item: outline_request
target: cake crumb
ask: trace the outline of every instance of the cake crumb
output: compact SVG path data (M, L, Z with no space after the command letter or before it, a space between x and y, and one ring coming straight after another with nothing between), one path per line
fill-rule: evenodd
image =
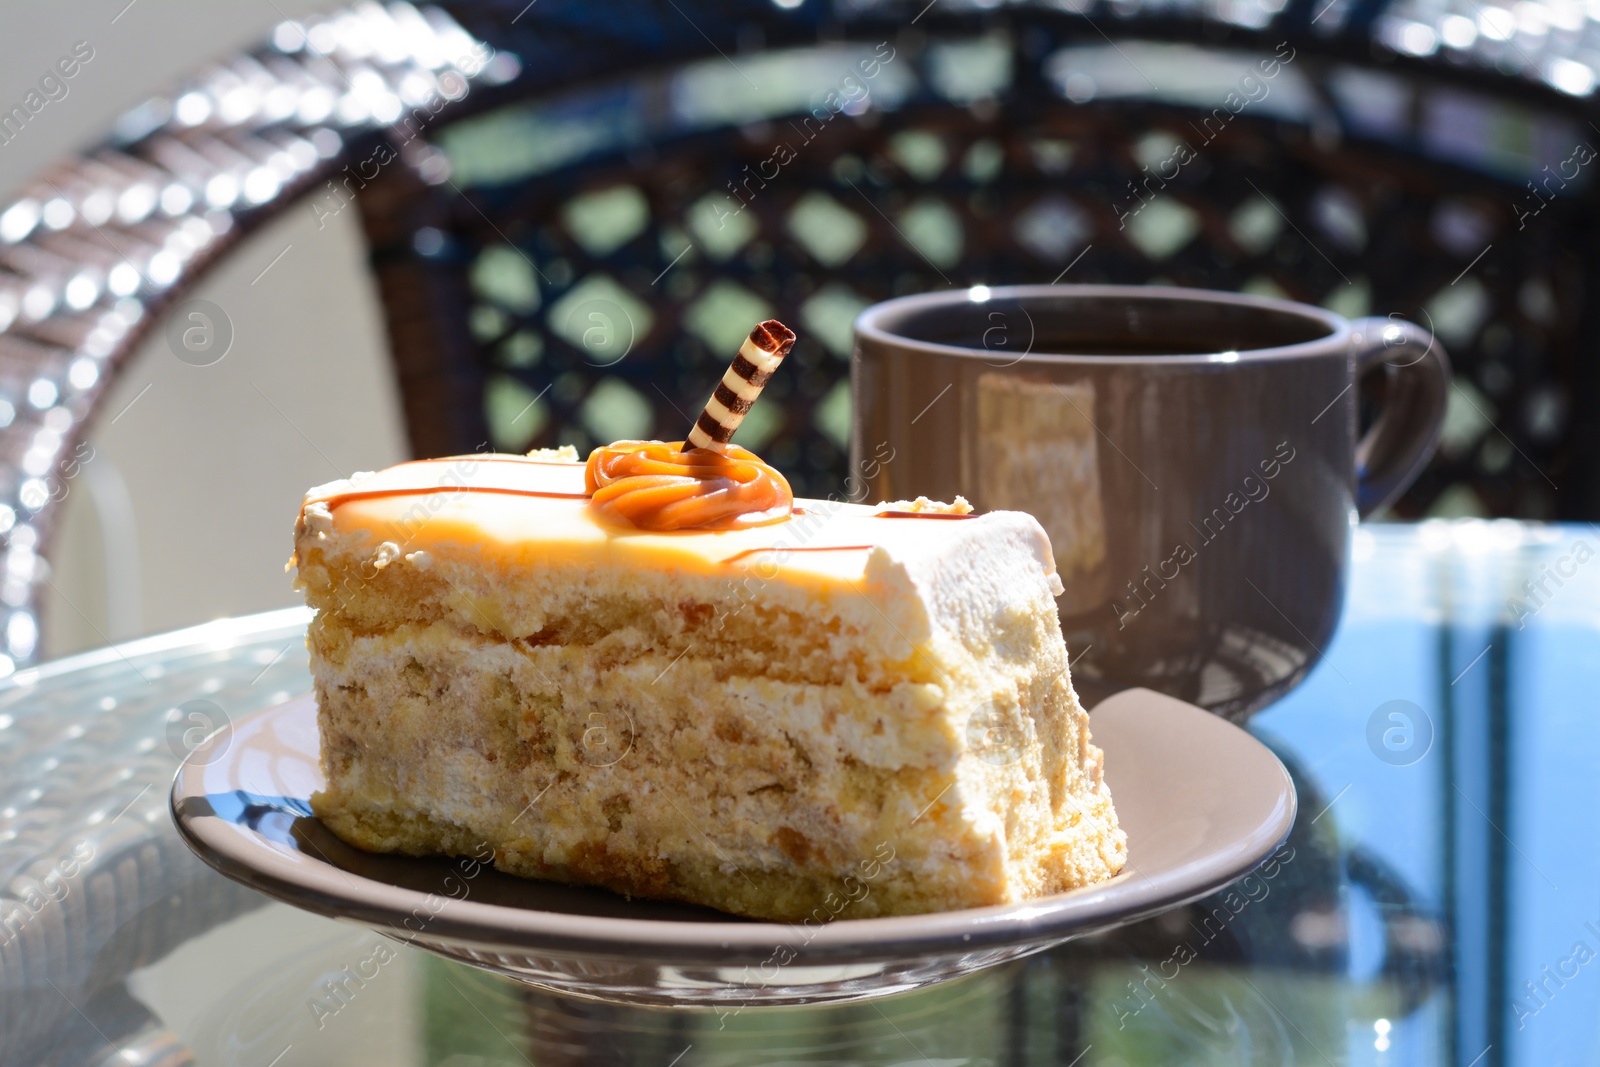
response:
M577 463L580 459L576 447L566 443L555 448L537 448L529 451L526 455L531 459L549 462L566 462Z
M326 502L318 501L306 506L302 513L301 522L306 532L317 542L327 542L333 527L333 523L331 511Z
M920 496L913 500L906 500L887 502L881 502L876 506L881 510L921 513L970 514L974 509L963 496L957 495L951 503L934 501L925 496Z
M387 541L380 544L370 562L372 568L374 572L380 571L401 555L401 550L396 543Z

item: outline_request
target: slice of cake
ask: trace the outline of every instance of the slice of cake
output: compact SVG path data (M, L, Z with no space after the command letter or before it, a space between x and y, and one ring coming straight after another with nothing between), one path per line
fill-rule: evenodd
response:
M586 468L569 455L480 455L411 463L311 490L296 528L297 583L317 611L309 635L327 787L312 799L316 815L343 840L375 852L480 854L487 843L500 870L785 921L926 912L1012 902L1099 882L1121 869L1127 850L1073 686L1053 600L1060 590L1047 537L1032 516L1012 511L974 516L929 504L869 506L802 499L780 509L756 493L757 521L660 530L634 525L681 502L669 473L676 444L602 449ZM612 470L617 452L632 454L642 467ZM635 490L658 496L619 498L624 477Z

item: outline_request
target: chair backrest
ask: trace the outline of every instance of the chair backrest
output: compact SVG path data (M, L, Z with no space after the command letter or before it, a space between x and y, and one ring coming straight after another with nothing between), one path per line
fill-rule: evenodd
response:
M1459 371L1444 449L1396 512L1471 511L1529 517L1594 517L1599 429L1571 415L1594 390L1591 253L1594 70L1588 17L1558 4L1479 5L1443 16L1418 1L1143 5L801 3L541 0L428 7L364 4L330 18L277 27L270 42L127 114L104 147L54 169L0 214L0 524L7 539L0 577L5 652L18 663L31 657L56 487L118 361L238 235L300 196L329 212L359 202L383 299L413 447L419 455L682 433L751 321L769 313L794 324L803 338L743 435L813 495L838 490L847 472L849 324L856 309L892 294L953 286L1051 281L1151 281L1284 294L1354 314L1401 314L1435 328Z
M325 190L387 142L411 166L427 169L424 144L400 148L396 132L454 110L476 88L515 77L517 63L470 36L442 9L366 4L330 17L280 25L260 48L215 63L169 93L135 106L117 121L105 144L53 166L0 207L0 629L0 678L37 656L37 593L48 579L49 548L64 499L80 469L78 449L122 363L151 332L168 329L174 352L199 365L217 360L226 342L202 310L173 323L164 319L204 273L254 228L312 190ZM0 114L0 142L10 141L31 118L25 109Z
M453 6L465 26L524 61L524 76L435 137L453 176L434 185L396 169L378 179L390 192L362 201L408 400L414 447L426 453L682 434L749 321L768 313L793 323L803 338L746 438L815 495L838 490L847 473L849 323L856 310L881 298L921 289L1054 280L1170 283L1284 295L1354 314L1401 314L1437 331L1460 374L1443 449L1397 511L1579 518L1596 512L1596 492L1580 461L1595 445L1570 412L1589 388L1584 353L1592 272L1582 235L1592 226L1590 69L1577 38L1534 34L1500 7L1437 19L1415 4L1157 5L1063 10L1061 6L725 3L687 7L642 0L591 12L576 4ZM1382 380L1366 383L1370 410Z

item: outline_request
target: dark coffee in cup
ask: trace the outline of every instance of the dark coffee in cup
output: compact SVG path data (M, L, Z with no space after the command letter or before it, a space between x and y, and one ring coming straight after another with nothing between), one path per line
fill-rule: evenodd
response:
M1317 662L1341 612L1351 526L1397 497L1426 463L1442 425L1449 371L1447 356L1428 333L1397 318L1348 321L1323 309L1271 299L1171 288L1096 286L1024 286L927 294L888 301L863 311L855 326L853 462L872 499L966 496L979 510L1014 509L1034 513L1051 537L1065 594L1057 600L1079 690L1089 700L1124 687L1145 685L1237 718L1266 705L1296 685ZM1387 378L1381 413L1370 430L1357 437L1357 378L1380 367Z

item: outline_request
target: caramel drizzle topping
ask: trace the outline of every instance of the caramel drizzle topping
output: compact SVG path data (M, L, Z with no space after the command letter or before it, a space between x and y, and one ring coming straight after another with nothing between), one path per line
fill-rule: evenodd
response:
M448 460L423 460L400 464L376 475L370 488L355 487L323 497L308 499L306 503L324 503L330 511L348 502L402 496L423 496L439 493L451 494L465 492L559 499L587 500L588 493L563 492L535 487L531 484L519 484L515 468L556 466L571 469L577 467L574 463L525 459L518 457L463 456ZM443 479L456 467L470 464L505 468L503 480L487 483L469 481L463 477L454 483Z
M871 517L878 518L895 518L957 520L974 519L980 516L974 513L928 512L918 512L899 510L885 510L874 513Z
M862 551L870 551L875 545L842 545L840 546L770 546L747 549L719 561L722 565L730 564L755 554L770 552L779 552L783 553L796 552Z
M390 497L462 492L495 495L558 499L589 500L589 493L569 493L492 485L463 485L459 486L432 486L427 488L413 487L350 491L323 499L331 511L343 504L360 500L378 499Z
M602 517L618 524L651 531L690 529L736 529L765 525L789 518L793 510L794 494L783 475L747 450L736 446L724 446L722 451L698 448L683 451L683 442L625 441L593 450L586 464L585 477L592 505Z
M576 473L576 463L507 456L467 456L403 463L373 476L371 488L358 486L305 501L324 504L331 510L352 501L443 493L471 493L592 502L607 519L653 532L680 529L733 529L772 524L802 513L784 476L746 450L734 446L726 454L705 450L678 451L676 442L621 442L593 451L584 470L587 492L566 492L539 487L549 482L526 468L560 467ZM868 551L872 545L756 547L729 557L724 563L766 551ZM863 517L901 519L969 519L976 514L884 510ZM471 478L472 468L488 467L491 480ZM452 473L469 464L474 466L450 481Z

